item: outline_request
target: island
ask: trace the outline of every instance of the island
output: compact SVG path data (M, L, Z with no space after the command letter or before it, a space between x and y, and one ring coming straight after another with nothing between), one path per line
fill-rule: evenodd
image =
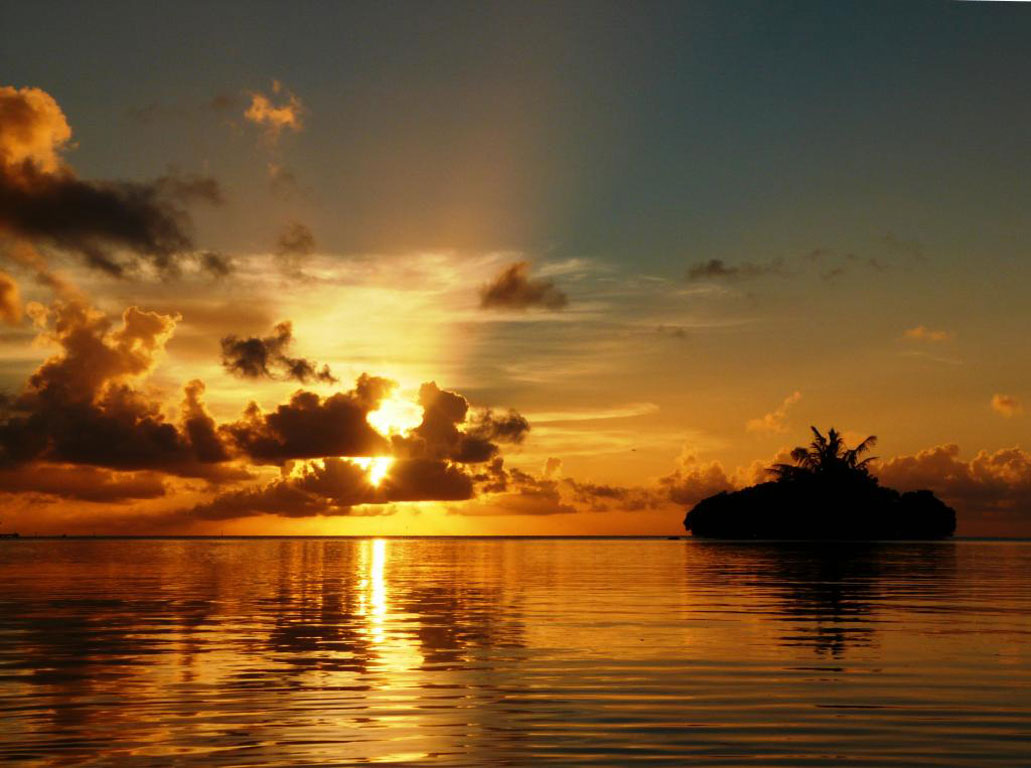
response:
M811 426L814 438L809 445L795 448L791 453L792 463L778 463L767 469L773 480L730 492L725 491L700 500L686 515L683 526L696 537L726 539L811 540L919 540L946 538L953 535L956 525L956 512L928 490L904 492L881 486L869 468L875 457L866 456L877 440L872 435L851 449L845 444L840 433L832 427L826 435Z

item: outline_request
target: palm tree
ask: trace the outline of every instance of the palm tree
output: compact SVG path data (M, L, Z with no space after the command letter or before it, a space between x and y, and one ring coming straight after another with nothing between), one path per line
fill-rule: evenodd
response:
M869 465L876 457L872 456L862 457L876 444L877 436L870 436L851 449L846 446L840 433L832 427L825 437L816 427L811 427L814 437L813 441L807 446L796 447L790 454L794 464L777 463L766 470L776 477L778 481L787 481L821 477L838 480L859 479L877 482L869 472Z

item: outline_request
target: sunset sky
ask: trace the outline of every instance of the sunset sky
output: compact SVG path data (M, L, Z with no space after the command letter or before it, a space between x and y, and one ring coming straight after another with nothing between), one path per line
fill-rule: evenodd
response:
M711 493L757 482L766 466L809 437L809 425L839 427L851 441L876 434L881 482L900 489L931 488L959 511L959 535L1031 536L1031 307L1031 216L1031 8L1021 3L969 2L400 3L19 3L0 1L0 474L0 529L30 533L425 534L677 534L689 505Z

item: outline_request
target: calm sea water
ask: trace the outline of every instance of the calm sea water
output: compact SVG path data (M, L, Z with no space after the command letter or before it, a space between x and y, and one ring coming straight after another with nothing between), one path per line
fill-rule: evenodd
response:
M339 540L0 541L0 760L42 765L285 766L379 763L410 765L709 765L1031 766L1031 542L813 546L642 540Z

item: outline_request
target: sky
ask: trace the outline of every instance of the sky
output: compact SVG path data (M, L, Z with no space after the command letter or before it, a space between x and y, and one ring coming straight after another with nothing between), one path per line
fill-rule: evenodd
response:
M937 2L425 3L17 3L0 1L0 510L0 529L34 533L463 534L676 534L688 507L707 495L763 480L763 469L809 438L809 426L838 427L851 442L877 434L878 476L899 490L930 488L957 509L960 535L1031 536L1028 307L1031 177L1031 8L1021 3Z

